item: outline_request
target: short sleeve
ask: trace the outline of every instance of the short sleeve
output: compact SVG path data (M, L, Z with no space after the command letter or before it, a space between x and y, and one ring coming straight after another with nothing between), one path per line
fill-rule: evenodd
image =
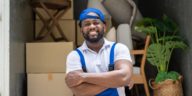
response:
M66 64L66 73L67 73L71 71L80 70L82 70L80 59L80 58L77 52L75 51L73 51L69 53L67 57Z
M131 62L132 62L130 52L128 48L128 47L121 43L117 43L117 45L115 47L115 61L122 59L129 60Z

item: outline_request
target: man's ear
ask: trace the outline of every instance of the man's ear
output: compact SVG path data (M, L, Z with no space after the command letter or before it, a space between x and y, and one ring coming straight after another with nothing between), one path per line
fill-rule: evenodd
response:
M107 28L105 23L104 25L103 23L104 32L106 33Z
M78 26L79 24L80 31L82 35L83 29L81 23L82 25L82 21L79 21Z
M81 35L83 32L83 28L81 26L80 29Z

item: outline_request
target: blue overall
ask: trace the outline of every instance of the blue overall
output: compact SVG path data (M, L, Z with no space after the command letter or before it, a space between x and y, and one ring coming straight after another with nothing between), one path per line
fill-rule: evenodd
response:
M117 88L109 88L100 93L95 96L119 96L117 90ZM114 49L116 44L115 42L112 46L112 47L110 51L110 63L108 67L109 67L109 71L115 70L114 69ZM76 50L80 57L80 61L82 66L83 71L86 72L87 72L86 67L86 65L85 60L83 55L79 49L76 49Z

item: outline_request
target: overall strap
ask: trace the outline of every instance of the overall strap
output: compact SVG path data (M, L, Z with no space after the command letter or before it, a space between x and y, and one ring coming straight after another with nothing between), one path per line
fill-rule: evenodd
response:
M110 51L110 58L109 71L115 70L114 69L114 53L115 45L118 43L114 43L112 46L111 50Z
M96 95L97 96L119 96L117 90L117 88L109 88L104 91ZM110 56L109 60L110 62L109 67L109 71L115 70L114 69L114 51L116 43L114 43L111 48L110 52Z
M117 88L109 88L104 91L96 95L97 96L119 96L118 93Z
M79 49L76 49L76 50L80 57L80 61L82 66L83 71L86 72L87 72L86 67L85 61L84 57L82 53Z

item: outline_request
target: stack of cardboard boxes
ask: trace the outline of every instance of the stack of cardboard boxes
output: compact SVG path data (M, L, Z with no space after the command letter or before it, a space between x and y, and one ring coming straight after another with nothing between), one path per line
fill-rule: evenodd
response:
M84 40L80 31L80 27L78 25L79 21L76 22L74 19L74 11L73 0L71 0L71 7L65 14L65 15L61 17L58 21L65 35L70 42L62 41L58 42L54 42L53 38L50 35L45 38L41 40L39 40L34 43L27 43L26 46L26 62L28 90L28 96L73 96L73 95L70 89L66 86L65 81L66 58L70 51L71 52L76 47L82 45L83 41ZM43 24L39 17L36 14L35 23L35 35L37 38L37 35L40 31L43 26ZM50 18L48 14L42 9L38 9L38 11L42 14L43 14L44 18L48 19ZM111 19L106 19L107 25L107 29L108 31L111 25ZM56 27L55 27L53 31L54 35L59 37L60 36ZM56 11L50 10L53 14ZM46 31L48 30L43 30Z
M67 87L65 82L66 60L67 55L73 50L74 50L75 32L75 21L73 18L73 0L71 0L71 7L59 21L59 22L64 33L69 41L69 42L62 41L58 42L54 42L54 40L49 36L37 42L29 43L26 44L26 64L27 78L28 96L73 96L71 90ZM35 25L35 35L37 36L38 32L39 32L43 25L42 21L41 21L37 15L36 14ZM38 9L45 18L49 18L45 11L42 9ZM60 36L58 35L57 34L58 30L55 28L53 31L56 36Z
M71 42L57 42L59 43L52 42L46 43L27 43L26 46L26 63L27 63L26 67L27 71L28 91L28 96L72 96L72 93L66 85L65 82L65 78L66 72L65 74L66 64L66 58L68 53L73 50L73 43Z

